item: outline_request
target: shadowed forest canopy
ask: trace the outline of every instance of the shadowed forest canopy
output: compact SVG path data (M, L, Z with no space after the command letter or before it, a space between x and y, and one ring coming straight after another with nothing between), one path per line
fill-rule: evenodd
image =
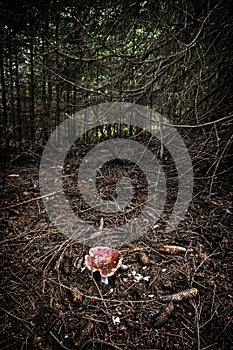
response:
M19 148L27 143L42 144L58 124L70 115L88 106L109 101L125 101L145 105L168 117L174 124L194 126L213 122L226 117L225 122L218 125L218 133L228 129L227 121L232 111L232 11L229 1L124 1L70 1L9 1L1 3L1 36L0 40L1 98L2 111L0 120L1 134L1 147Z

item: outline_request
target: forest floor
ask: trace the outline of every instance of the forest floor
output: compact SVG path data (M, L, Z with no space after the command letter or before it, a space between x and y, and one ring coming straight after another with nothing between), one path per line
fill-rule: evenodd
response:
M46 350L59 349L119 349L124 350L181 349L216 350L231 349L233 343L232 334L233 301L232 278L232 193L228 185L231 181L229 172L218 178L210 198L208 197L210 180L200 180L195 185L193 200L185 218L175 232L166 233L163 224L159 222L144 236L119 248L128 269L118 270L108 285L101 283L97 276L92 276L89 270L83 268L83 259L89 248L66 237L55 227L46 214L40 195L38 180L38 166L29 161L12 165L7 175L5 186L0 199L1 209L1 307L1 332L0 349L40 349ZM167 245L173 245L166 253L163 247Z

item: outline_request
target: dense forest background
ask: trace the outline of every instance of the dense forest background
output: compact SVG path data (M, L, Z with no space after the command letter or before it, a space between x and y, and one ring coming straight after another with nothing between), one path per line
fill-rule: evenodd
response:
M84 1L64 1L12 1L1 2L0 53L1 85L1 100L2 112L0 117L1 137L1 147L8 155L10 151L23 151L44 144L55 127L68 116L88 106L109 101L123 101L132 102L148 106L165 116L173 123L179 125L200 126L194 131L198 134L208 133L209 137L219 138L218 146L220 154L230 137L229 124L232 112L232 13L230 1ZM209 124L205 131L200 127Z
M106 350L168 349L229 350L232 345L232 194L233 86L233 14L231 1L225 0L88 0L84 1L66 0L12 0L0 2L0 187L2 255L1 333L0 348L21 350L32 349L99 349ZM139 240L122 248L122 253L129 270L119 272L111 288L93 280L79 261L87 251L85 247L72 242L61 234L49 221L41 199L38 181L39 164L44 147L51 134L62 121L85 108L104 102L130 102L148 107L159 113L173 123L185 142L192 160L194 176L193 199L186 217L177 230L170 235L165 234L164 224L177 194L177 174L166 150L161 160L168 183L167 211L157 226ZM84 154L95 144L111 137L129 137L148 146L157 155L159 147L145 130L139 130L129 125L106 125L102 127L85 131L75 146L77 158L64 173L65 181L74 173ZM115 189L117 171L130 169L124 164L113 164L113 170L103 174L108 181L105 193L106 198L110 198ZM76 183L64 183L72 199L76 194ZM115 218L104 218L105 225L115 224ZM173 244L176 248L167 252L163 244ZM91 212L91 216L97 228L100 220ZM138 284L133 279L137 272L142 278ZM144 177L135 176L136 180L143 183ZM145 127L153 125L149 120L145 121Z

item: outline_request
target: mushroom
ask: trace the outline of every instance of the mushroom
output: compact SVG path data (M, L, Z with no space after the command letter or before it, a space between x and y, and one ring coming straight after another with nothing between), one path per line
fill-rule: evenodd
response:
M120 256L120 252L116 249L104 246L100 246L98 247L94 247L89 250L89 255L85 255L85 264L87 268L93 272L98 271L100 274L101 278L101 282L108 284L108 277L112 276L122 264L122 259Z

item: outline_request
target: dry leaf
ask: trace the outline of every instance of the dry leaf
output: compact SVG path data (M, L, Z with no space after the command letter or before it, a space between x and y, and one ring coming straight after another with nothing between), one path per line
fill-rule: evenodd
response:
M150 262L150 260L148 256L145 252L140 252L138 256L139 256L140 261L145 265L148 265Z

